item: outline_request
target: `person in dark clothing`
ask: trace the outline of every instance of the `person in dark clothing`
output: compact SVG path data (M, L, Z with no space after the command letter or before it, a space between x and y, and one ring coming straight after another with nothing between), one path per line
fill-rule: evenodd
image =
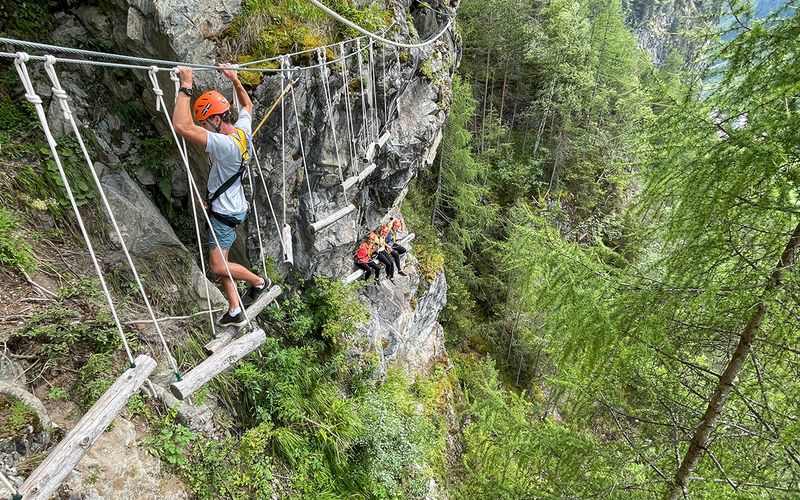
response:
M373 262L372 244L364 240L359 246L355 254L354 262L357 267L365 272L364 277L364 281L368 280L374 270L375 276L375 282L376 284L380 282L380 267L377 263Z
M387 249L390 249L389 254L394 261L399 275L403 276L407 276L403 270L400 263L400 256L408 251L407 249L396 243L396 235L402 227L402 221L398 219L395 219L381 228L381 234L385 241Z
M368 240L376 246L377 258L385 267L386 274L391 282L394 283L393 279L394 277L394 266L392 257L389 254L386 249L386 244L384 239L380 237L374 232L370 232L368 235Z

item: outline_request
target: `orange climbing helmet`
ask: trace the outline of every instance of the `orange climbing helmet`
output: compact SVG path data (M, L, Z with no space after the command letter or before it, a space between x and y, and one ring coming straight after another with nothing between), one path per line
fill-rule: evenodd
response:
M215 90L211 90L204 93L197 99L193 107L194 118L197 122L201 122L212 116L222 114L229 110L231 106L226 98L222 94Z

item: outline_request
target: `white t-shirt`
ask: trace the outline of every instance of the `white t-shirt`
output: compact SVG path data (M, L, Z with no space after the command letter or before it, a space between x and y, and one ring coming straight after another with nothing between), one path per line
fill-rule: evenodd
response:
M207 186L209 198L229 178L237 173L241 167L242 157L239 147L231 136L219 133L208 132L207 143L205 150L211 163L211 167ZM240 179L238 179L212 203L212 211L227 215L236 215L247 211L249 206ZM239 117L234 126L244 131L247 138L247 143L252 155L252 117L243 107L239 112Z

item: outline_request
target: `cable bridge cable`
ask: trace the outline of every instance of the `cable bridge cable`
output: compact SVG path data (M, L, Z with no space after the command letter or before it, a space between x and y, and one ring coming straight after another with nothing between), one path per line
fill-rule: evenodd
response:
M347 121L347 127L349 142L349 150L351 158L350 164L351 168L356 164L356 152L354 126L353 128L349 88L349 81L348 70L346 61L342 63L343 96L345 102ZM345 52L345 47L344 43L340 43L340 51L343 55Z
M91 57L101 57L139 62L139 64L103 61L57 57L58 61L62 63L126 69L135 69L148 71L154 66L161 70L170 70L177 66L187 66L199 71L217 71L226 69L226 66L143 58L84 50L0 37L0 43L5 43L16 46L81 55L87 55ZM273 68L257 68L247 66L246 71L262 73L278 73L292 71L291 69ZM0 52L0 57L9 58L14 58L16 53ZM28 54L29 60L44 60L44 56ZM315 69L324 64L316 64L302 67L301 69ZM328 61L323 65L336 64L344 59L335 59ZM296 53L291 53L274 58L290 57Z
M314 196L311 188L307 165L305 149L300 125L296 99L295 97L294 86L291 86L291 94L293 107L298 135L299 145L300 146L304 175L309 195L309 202L311 210L312 220L315 223L317 218Z
M339 179L346 205L348 203L346 190L344 186L344 178L342 170L342 162L338 144L338 139L336 131L336 126L333 113L333 104L330 93L329 80L323 67L320 67L320 83L322 84L328 118L332 133L335 152ZM318 53L318 57L323 61L326 57L324 52L321 49Z

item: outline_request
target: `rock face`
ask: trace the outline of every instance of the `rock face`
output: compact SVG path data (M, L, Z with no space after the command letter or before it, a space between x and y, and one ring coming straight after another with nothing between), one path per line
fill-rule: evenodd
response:
M376 286L371 279L368 285L359 292L370 310L370 321L360 329L358 336L370 339L371 344L381 357L381 369L385 370L388 364L398 365L411 373L430 371L436 361L446 356L442 326L437 321L439 314L445 305L447 296L447 286L444 272L437 272L432 282L428 283L425 277L421 276L413 254L409 254L404 264L407 277L395 276L393 285L386 277Z
M286 221L293 228L294 270L306 276L321 275L343 276L349 273L351 252L357 240L373 229L386 214L401 205L409 181L432 161L449 105L451 77L456 65L454 40L449 33L431 46L407 51L378 48L374 50L377 102L369 100L362 106L359 87L353 91L344 85L341 68L299 71L291 76L299 79L294 92L295 103L286 100L285 153L281 154L281 117L269 120L255 141L265 179L277 211L286 203ZM280 243L263 190L255 189L254 202L262 208L259 217L267 252L277 263L281 261ZM385 133L389 134L388 141L375 160L377 167L362 183L343 193L338 172L345 178L358 174L367 166L365 152L367 145ZM258 109L273 103L281 87L280 77L267 77L254 93ZM350 201L359 209L317 234L310 230L310 225L344 207ZM398 38L411 39L407 22L408 11L397 9ZM352 123L356 136L364 139L356 142L354 162L349 153L348 123ZM258 259L251 217L248 227L250 259ZM358 61L354 58L348 61L347 82L359 77ZM442 19L437 23L425 24L435 32L419 34L423 39L440 31L446 22ZM332 104L332 120L326 110L324 83L329 86ZM305 172L300 147L301 134L306 155ZM285 168L286 198L282 198ZM352 114L346 112L348 98ZM371 113L378 116L377 122L369 117Z
M178 287L175 291L176 300L189 305L203 308L207 307L206 289L210 295L212 305L224 304L225 300L221 292L213 285L206 287L204 283L205 277L197 265L182 258L188 252L154 204L124 170L112 171L106 169L102 174L101 182L124 239L130 252L135 256L146 256L146 259L137 259L141 265L155 260L162 262L167 259L175 269L176 274L180 272L187 277L185 286ZM113 230L109 229L111 240L117 241Z
M653 64L659 66L663 64L672 51L677 51L687 62L692 60L692 54L698 47L698 42L684 34L695 28L699 27L704 23L704 19L709 19L712 24L716 21L712 7L701 1L691 0L676 0L656 3L639 0L631 0L622 3L629 12L627 23L635 34L639 47L647 51Z
M189 499L186 489L179 480L170 474L162 473L161 462L139 445L139 438L133 423L119 416L107 431L103 433L59 489L60 498L79 498L89 500L147 500L155 498Z

